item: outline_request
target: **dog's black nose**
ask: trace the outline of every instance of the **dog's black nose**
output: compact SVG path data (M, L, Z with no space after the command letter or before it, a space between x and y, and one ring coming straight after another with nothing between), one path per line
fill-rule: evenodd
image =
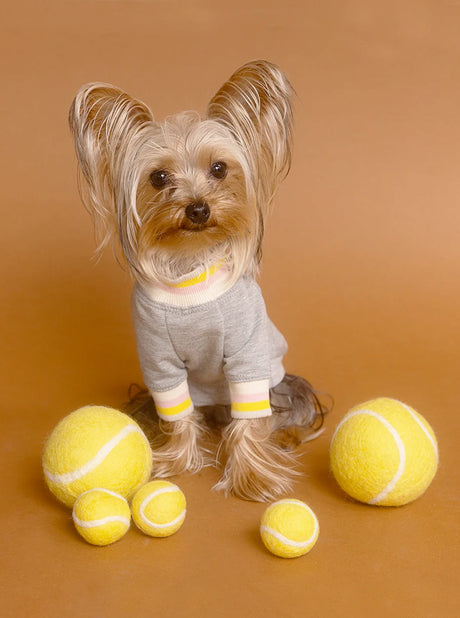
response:
M210 216L210 208L206 202L201 201L192 203L187 206L185 211L187 218L195 224L203 224L207 222Z

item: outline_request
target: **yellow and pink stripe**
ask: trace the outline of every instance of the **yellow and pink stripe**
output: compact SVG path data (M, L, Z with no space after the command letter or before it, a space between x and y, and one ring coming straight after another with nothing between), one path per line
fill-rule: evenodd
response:
M158 282L148 287L148 293L151 298L158 302L180 307L196 306L214 300L220 296L232 286L232 274L223 261L209 267L204 270L198 269L181 280L166 282Z
M237 419L249 419L265 417L272 415L269 398L269 380L264 380L229 384L231 399L231 417Z
M190 397L188 386L186 381L185 381L177 387L167 391L154 391L152 392L158 416L164 420L171 421L179 420L190 414L193 410L193 404Z
M195 290L199 288L202 289L211 285L222 274L223 274L221 270L223 265L222 263L218 263L197 275L191 278L175 283L168 284L168 288L173 288L177 292L193 287Z
M205 292L211 288L220 281L226 277L228 273L226 268L223 268L223 264L219 263L211 267L195 276L182 281L167 283L158 282L157 286L164 291L174 296L181 296L193 294L197 294Z
M269 379L257 381L236 383L229 383L231 402L231 417L237 419L250 419L266 417L272 414L269 398ZM153 391L152 395L154 399L158 415L161 419L172 422L183 418L192 413L194 407L189 392L188 385L185 381L175 388L167 391Z

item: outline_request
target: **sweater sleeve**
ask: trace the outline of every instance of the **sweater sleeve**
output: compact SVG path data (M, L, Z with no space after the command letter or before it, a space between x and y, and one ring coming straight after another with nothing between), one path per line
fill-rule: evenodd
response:
M152 396L159 416L165 420L178 420L185 417L193 411L193 405L188 391L187 374L184 364L177 354L171 342L162 310L151 303L137 285L132 294L132 313L138 354L144 381Z
M224 370L229 386L231 402L231 414L233 418L244 419L260 418L271 415L269 396L270 380L272 372L270 354L271 350L270 333L270 322L268 318L260 289L254 281L247 281L246 285L236 297L225 308L225 349Z

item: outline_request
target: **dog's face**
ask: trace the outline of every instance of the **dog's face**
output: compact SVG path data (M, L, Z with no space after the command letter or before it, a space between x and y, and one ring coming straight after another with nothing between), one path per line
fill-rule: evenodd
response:
M215 258L222 259L227 257L229 238L249 243L251 234L258 228L257 212L250 204L246 180L250 174L241 149L225 127L213 120L201 120L197 114L185 113L167 119L163 124L152 127L152 139L145 144L144 161L137 196L137 209L141 223L138 236L138 253L146 271L161 253L166 259L192 263L195 259L207 261L207 255L214 254Z
M103 245L115 230L118 234L124 254L137 277L142 280L171 279L187 273L197 266L225 260L236 276L255 269L260 255L264 219L279 180L289 167L292 117L290 103L291 88L282 72L273 65L261 61L246 65L237 71L212 99L205 119L190 111L167 118L163 123L156 123L148 107L113 86L92 83L80 90L71 108L70 121L75 138L77 154L86 183L84 201L104 230Z

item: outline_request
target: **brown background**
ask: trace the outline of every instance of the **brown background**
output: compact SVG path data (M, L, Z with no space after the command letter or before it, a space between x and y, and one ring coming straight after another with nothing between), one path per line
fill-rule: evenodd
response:
M2 616L351 616L443 617L458 616L458 385L459 381L460 1L381 1L205 0L71 1L59 2L4 3L0 39L1 85L0 105L2 280L1 303L2 378L1 605ZM209 490L218 477L216 469L176 479L188 497L188 517L180 533L164 541L151 540L132 529L119 544L100 549L85 544L74 532L69 514L48 493L41 479L40 454L44 439L61 417L85 403L120 405L131 381L140 379L129 312L130 278L117 265L109 250L98 265L91 258L95 246L90 219L79 202L73 146L66 123L67 110L78 87L89 80L110 81L150 103L157 117L184 109L204 111L207 100L236 67L253 58L266 58L283 66L297 90L295 157L291 174L281 188L267 234L261 281L271 316L291 344L286 365L334 396L336 404L323 436L304 448L301 460L305 474L294 493L314 508L322 525L319 541L310 555L290 562L271 557L262 547L256 529L265 506L224 497ZM328 445L335 424L350 406L381 394L402 399L427 416L438 435L441 458L440 472L425 496L410 506L394 509L366 507L343 497L328 473Z

